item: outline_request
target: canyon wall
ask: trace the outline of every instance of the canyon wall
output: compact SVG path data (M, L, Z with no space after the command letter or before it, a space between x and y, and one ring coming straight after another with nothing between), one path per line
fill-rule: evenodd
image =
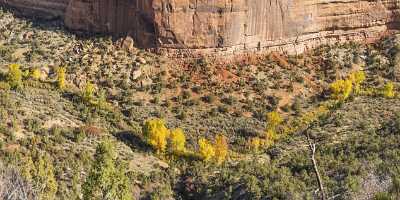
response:
M0 4L10 6L29 14L38 13L42 16L62 18L70 29L75 30L106 33L122 36L131 35L140 47L162 50L166 52L195 53L193 52L208 53L222 52L229 53L248 51L275 50L296 53L323 43L348 40L363 40L376 37L388 30L397 28L399 20L399 0L394 0L0 0Z

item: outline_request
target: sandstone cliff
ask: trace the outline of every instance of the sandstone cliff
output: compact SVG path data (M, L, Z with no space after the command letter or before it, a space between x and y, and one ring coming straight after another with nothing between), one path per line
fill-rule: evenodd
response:
M0 4L15 7L27 14L39 13L43 16L62 17L69 29L108 33L121 36L130 35L134 37L138 44L145 48L170 49L193 52L233 52L247 50L285 50L293 52L298 52L322 43L350 39L357 40L376 37L387 30L396 28L399 12L399 2L394 0L256 0L0 0Z

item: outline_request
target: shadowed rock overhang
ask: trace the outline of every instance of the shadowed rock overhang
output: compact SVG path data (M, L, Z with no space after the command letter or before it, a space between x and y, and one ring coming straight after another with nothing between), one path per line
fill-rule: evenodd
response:
M118 36L132 36L140 47L161 50L166 52L207 53L221 52L228 53L269 50L287 51L291 53L297 53L321 44L339 41L354 40L362 40L379 37L383 33L397 28L399 17L399 0L251 0L0 0L0 4L15 8L24 14L49 18L58 17L62 18L68 28L75 30L102 33L108 33Z

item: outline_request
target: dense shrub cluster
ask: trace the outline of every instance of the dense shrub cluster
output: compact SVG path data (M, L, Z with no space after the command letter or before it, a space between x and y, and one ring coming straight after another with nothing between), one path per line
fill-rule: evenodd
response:
M33 187L36 191L39 199L47 200L51 200L55 198L58 189L58 185L56 180L55 175L53 163L48 156L50 155L37 153L33 158L29 156L25 159L23 164L22 171L22 176L28 181L33 183Z
M98 199L109 200L128 200L132 199L130 192L130 185L123 166L118 163L113 147L112 143L109 141L104 141L97 146L95 156L94 154L95 159L93 163L90 171L83 186L83 200L94 200Z

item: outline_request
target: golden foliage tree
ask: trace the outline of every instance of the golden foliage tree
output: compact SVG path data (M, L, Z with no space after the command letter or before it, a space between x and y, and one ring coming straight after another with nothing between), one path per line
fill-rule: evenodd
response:
M213 146L212 145L207 139L203 138L202 138L198 140L199 148L199 153L202 159L207 162L211 160L215 155L215 151Z
M153 119L145 122L145 124L143 128L143 133L147 143L157 150L157 153L164 152L166 149L167 143L167 139L169 136L169 130L166 128L164 120L160 119Z
M352 91L353 87L353 83L352 80L348 79L344 80L338 80L332 83L331 82L330 88L332 92L333 98L338 100L343 101L347 99L350 95Z
M57 85L59 89L64 90L66 87L66 69L63 67L59 67L57 70Z
M49 160L48 156L42 156L44 157L39 157L38 161L37 161L36 174L33 178L34 179L36 183L38 188L41 188L40 193L40 199L46 200L50 200L55 199L55 197L58 187L57 181L56 181L54 173L54 168L51 161Z
M32 79L37 80L39 80L41 76L41 72L40 69L36 68L32 70L31 75L30 75Z
M265 133L265 137L266 137L268 143L271 143L276 140L278 136L277 133L277 129L279 125L283 122L283 119L278 112L274 111L267 113L267 128Z
M395 95L394 89L394 85L393 82L388 82L384 87L383 92L383 96L387 98L393 98Z
M7 79L11 87L15 89L20 88L22 85L22 72L19 64L10 64L9 66L9 70L8 74Z
M221 134L219 135L217 135L215 139L215 148L214 146L215 154L215 158L218 164L220 164L224 162L225 161L228 154L229 149L228 145L227 138Z
M182 129L178 128L171 131L170 138L170 143L171 149L173 153L181 153L185 152L186 149L185 148L186 139L184 133Z
M51 200L55 199L57 190L58 190L58 185L55 177L53 163L50 159L48 155L44 154L42 155L36 152L37 155L34 156L34 160L30 155L24 158L21 168L21 175L28 181L32 183L37 192L39 199L47 200Z
M267 113L267 124L268 128L274 129L283 122L283 119L277 111L274 111Z
M257 152L260 150L260 147L262 143L262 140L258 137L254 137L253 139L252 137L248 143L248 145L252 151Z
M351 73L349 77L349 79L353 82L354 86L354 92L355 94L359 94L361 90L361 84L365 81L366 77L365 72L361 71L357 71L352 73Z
M95 88L94 84L90 83L87 83L83 91L82 97L85 102L92 103L92 102L94 98Z

